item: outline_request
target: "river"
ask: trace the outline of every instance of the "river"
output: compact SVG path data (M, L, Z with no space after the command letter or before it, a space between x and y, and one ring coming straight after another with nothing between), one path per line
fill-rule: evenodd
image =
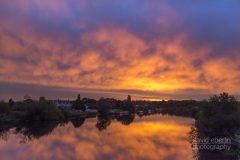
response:
M106 160L110 159L119 160L131 159L146 160L159 160L163 159L170 160L193 160L193 154L191 145L188 141L188 133L190 132L192 123L194 123L194 119L175 116L171 116L158 114L159 115L153 115L141 117L136 115L126 119L122 118L115 119L93 118L86 119L82 118L74 121L60 124L51 122L45 123L30 124L25 126L21 126L16 128L12 128L7 131L1 133L0 150L1 160L51 160Z

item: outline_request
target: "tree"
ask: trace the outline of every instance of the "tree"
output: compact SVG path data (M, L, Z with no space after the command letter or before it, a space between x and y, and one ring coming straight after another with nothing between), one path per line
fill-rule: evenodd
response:
M43 96L42 95L39 99L39 101L46 101L45 97Z
M87 105L89 109L97 109L97 101L95 99L83 98L82 101L85 105Z
M208 118L216 114L229 114L234 113L238 110L239 106L237 99L234 96L230 95L229 94L224 92L225 93L218 94L220 95L215 95L209 98L211 99L207 100L209 101L205 100L202 102L201 113L202 113L201 116L203 116L206 118Z
M7 103L11 106L12 106L16 103L11 99L9 99L9 103Z
M121 109L125 111L129 111L130 114L135 113L135 108L131 100L131 96L129 95L128 94L127 100L123 100L120 105Z
M118 110L121 106L121 102L123 101L119 100L116 102L116 108L118 108Z
M100 98L100 100L98 102L98 112L102 115L107 116L110 110L111 106L110 102L106 99L102 98Z
M25 99L24 102L27 103L32 103L34 101L29 97L31 96L25 95L24 98Z
M132 96L128 95L127 100L130 101L131 101L131 97Z
M86 108L84 104L80 98L80 94L78 94L78 96L76 100L73 104L72 107L73 109L85 111L86 109Z
M192 145L196 145L196 139L202 139L206 137L211 140L213 138L226 138L231 139L231 148L223 152L218 150L214 150L210 152L207 150L198 150L196 154L199 157L196 159L237 159L239 156L239 143L233 143L238 141L237 136L235 136L239 134L240 124L240 116L239 118L240 111L239 104L236 98L232 96L227 93L220 93L222 94L212 96L209 100L204 100L199 108L198 115L196 119L195 124L191 129L191 131L189 134L189 140Z
M29 95L25 95L24 98L26 100L31 99Z

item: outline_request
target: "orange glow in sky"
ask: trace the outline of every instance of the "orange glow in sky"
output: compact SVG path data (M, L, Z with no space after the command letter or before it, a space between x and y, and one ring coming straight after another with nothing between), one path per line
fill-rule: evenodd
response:
M229 4L224 7L207 2L201 4L189 3L190 7L186 8L179 2L175 3L164 1L159 2L155 0L147 1L115 2L107 0L100 4L95 0L78 2L77 0L52 2L36 0L26 0L12 3L7 1L0 2L0 85L0 98L5 99L13 97L19 98L26 94L30 94L37 97L42 95L38 88L44 87L50 92L52 88L64 91L65 95L48 94L44 95L50 98L62 97L67 98L73 98L71 93L81 93L85 96L96 98L101 97L101 91L114 93L113 98L122 98L122 95L133 94L137 100L148 96L152 99L201 99L220 92L227 92L240 96L239 86L240 84L239 39L234 37L239 37L240 33L239 27L240 17L236 15L238 4ZM200 6L206 3L206 8L214 5L215 10L211 9L203 14ZM231 12L225 13L231 6ZM26 85L29 90L22 90ZM90 94L95 91L100 94Z

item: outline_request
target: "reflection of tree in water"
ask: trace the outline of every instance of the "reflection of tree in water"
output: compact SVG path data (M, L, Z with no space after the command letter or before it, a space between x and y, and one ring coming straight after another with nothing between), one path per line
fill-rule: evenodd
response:
M111 123L111 121L109 117L107 116L98 116L98 120L96 126L100 132L101 131L108 129L107 128Z
M14 128L14 124L7 124L5 125L0 125L0 139L7 141L9 136L11 133L11 128Z
M20 143L25 143L29 141L31 141L35 139L40 139L41 137L49 135L57 126L63 126L68 122L64 121L60 121L62 122L56 121L47 121L43 122L37 121L33 121L35 122L27 122L15 124L7 125L9 126L4 126L4 128L0 128L0 139L5 140L7 141L9 136L9 135L14 134L18 135L20 138Z
M141 118L145 115L141 114L136 114L140 117L138 118Z
M128 125L132 123L135 117L135 114L133 114L129 115L119 116L117 119L117 121L119 121L124 125Z
M58 121L54 121L42 122L36 121L38 122L28 123L24 123L17 126L14 132L14 134L18 134L19 135L21 139L20 143L25 143L32 140L41 138L41 137L49 135L58 125L59 123Z
M7 129L3 129L5 130L0 130L0 139L7 141L10 134L10 131Z
M239 159L239 145L237 141L235 140L234 136L230 135L224 137L222 136L213 136L213 134L209 135L201 133L201 132L194 124L191 128L191 130L189 133L189 141L192 147L194 156L194 159L199 160L234 160ZM226 141L224 141L228 143L216 143L210 141L213 139L215 139L220 140L226 138L230 138L229 143ZM226 145L225 146L222 150L216 149L213 148L216 148L217 148L216 145L218 146L222 145ZM201 142L197 142L200 140L205 141L203 140L207 138L208 140L206 141L210 143L209 144ZM202 146L205 144L206 146L210 146L211 147L206 147ZM201 149L197 149L197 147L200 147L201 145ZM227 147L227 146L230 146L229 151ZM210 149L212 148L214 149L212 150Z
M238 140L240 125L238 104L235 98L224 93L218 96L211 97L209 101L204 102L203 106L201 106L201 110L199 112L195 124L191 128L189 135L189 141L192 146L195 159L202 160L210 160L214 159L221 160L234 160L240 158L239 145ZM222 139L223 141L220 143L216 143L216 141L211 141L215 139L218 141ZM225 148L221 150L217 149L220 145ZM230 146L229 151L226 146ZM202 147L199 150L198 147Z
M74 128L78 128L82 126L84 124L85 120L85 118L81 117L74 119L71 120L72 125L73 123Z

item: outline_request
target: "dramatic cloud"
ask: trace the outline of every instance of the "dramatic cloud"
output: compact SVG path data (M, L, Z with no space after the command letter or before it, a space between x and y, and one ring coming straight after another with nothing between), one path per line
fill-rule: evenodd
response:
M240 2L223 0L216 2L203 1L197 2L182 1L178 2L172 0L168 1L147 0L135 1L124 1L106 0L99 2L95 0L78 1L74 0L66 1L62 0L50 2L45 0L25 0L21 1L0 1L0 84L7 90L6 85L12 84L46 87L50 90L55 87L63 89L67 92L72 89L76 89L71 93L81 90L102 91L113 91L119 95L114 98L122 98L121 93L129 90L139 98L144 97L185 99L194 92L198 97L190 97L200 99L210 94L226 91L236 95L240 94L239 90L240 64L238 60L240 56L239 52L240 36L240 17L238 13ZM1 90L0 96L7 99L11 96ZM32 93L22 91L19 96ZM63 96L57 95L48 95L52 98ZM99 98L101 93L94 97ZM40 96L39 91L35 95ZM65 98L70 97L66 94Z

